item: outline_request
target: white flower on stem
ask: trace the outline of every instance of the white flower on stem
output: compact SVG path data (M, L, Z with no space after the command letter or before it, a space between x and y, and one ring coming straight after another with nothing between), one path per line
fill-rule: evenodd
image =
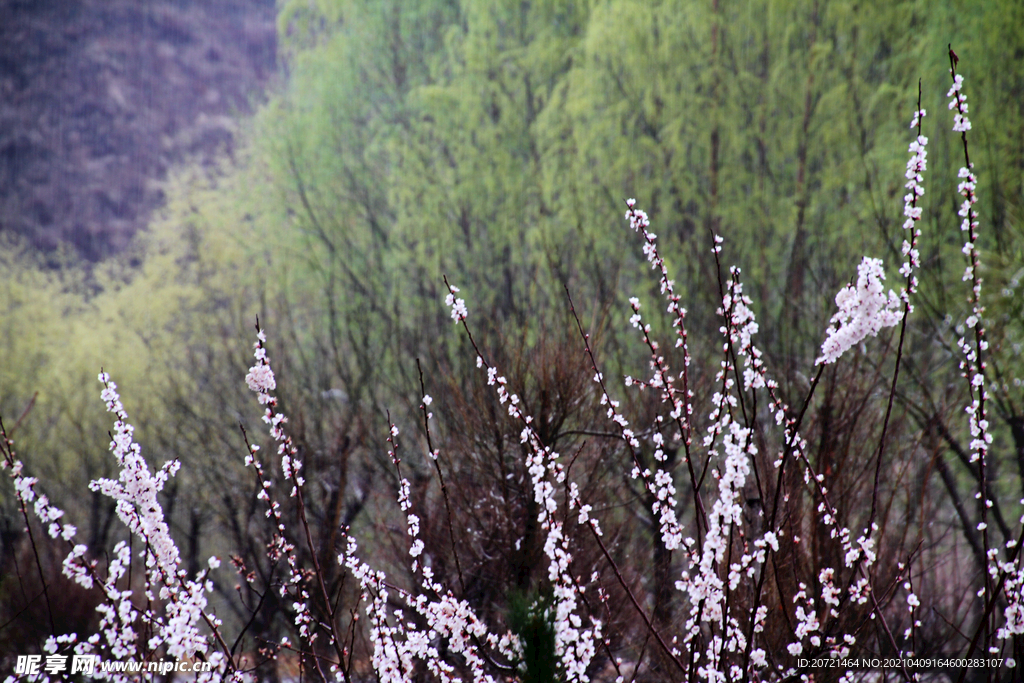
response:
M449 293L445 299L445 304L451 308L451 319L456 322L464 321L468 317L468 313L464 299L454 297L456 293L460 291L458 287L453 286L449 286Z
M314 619L309 610L310 596L304 585L306 575L299 565L294 546L283 535L286 529L279 502L272 500L269 494L271 483L265 472L261 463L251 456L259 449L250 447L250 453L246 459L246 464L254 466L261 488L256 497L267 504L266 516L276 523L277 531L267 544L268 556L273 562L285 557L289 575L279 588L280 597L291 597L295 614L293 621L301 636L312 643L318 635L314 628ZM272 383L273 374L265 347L266 335L262 329L258 329L254 355L256 362L246 379L250 389L257 393L258 402L265 407L263 421L270 426L269 433L278 445L277 453L281 458L281 469L284 476L292 482L291 497L298 498L305 479L299 475L304 463L298 457L298 449L283 427L287 420L286 416L277 410L278 400L270 393L276 384Z
M251 368L245 379L250 389L255 392L269 392L276 389L276 381L274 375L269 365L258 363Z
M865 256L858 268L858 279L856 285L844 287L836 296L835 300L839 310L832 318L827 337L821 348L822 355L816 360L816 364L833 364L849 349L869 336L876 336L882 328L895 326L902 319L903 313L900 309L900 300L891 289L886 297L882 282L885 278L882 260Z
M967 116L968 108L965 95L962 93L963 79L963 75L957 74L954 77L954 82L950 89L947 93L947 97L953 98L950 102L948 106L950 110L955 109L953 131L963 133L971 130L971 123Z
M534 419L515 405L520 401L516 396L508 393L505 376L497 376L496 368L485 365L488 385L497 385L495 389L501 403L511 401L508 414L523 425L521 440L527 447L527 469L531 477L535 500L539 506L537 520L545 534L544 552L548 559L548 577L552 584L554 599L555 650L561 662L566 680L572 683L582 683L587 680L586 670L596 653L597 644L602 642L601 622L593 618L589 628L584 625L578 611L581 604L581 591L571 570L570 538L563 532L563 523L557 517L558 504L555 494L555 484L565 484L566 475L558 453L543 445L532 425ZM577 523L590 527L598 537L601 533L597 520L582 511L576 516ZM570 494L569 498L570 510L581 502ZM608 399L609 410L612 414L618 403ZM618 414L614 418L625 429L626 423ZM601 383L604 377L598 371L593 380Z
M648 231L650 223L646 213L635 208L636 199L628 199L626 216L632 230L639 233L644 240L643 251L652 268L660 273L659 284L661 293L668 301L667 312L674 317L672 324L676 334L675 347L683 349L683 372L678 376L682 383L682 392L676 389L675 380L657 342L651 338L651 326L642 323L640 298L630 297L629 302L633 314L629 323L643 334L644 341L651 353L650 364L654 374L649 382L626 376L624 384L628 387L636 385L642 390L649 387L659 390L661 402L670 408L669 415L676 423L685 450L690 446L690 418L693 409L686 371L690 363L685 324L686 309L680 305L680 298L674 288L674 282L669 276L665 261L659 252L655 234ZM643 483L647 491L655 495L652 510L659 519L659 525L663 542L668 550L678 548L683 537L678 518L676 493L670 472L662 469L666 458L660 441L656 441L655 459L658 463L654 483L650 481L648 471L643 474ZM619 425L624 438L635 452L639 448L639 442L626 427L628 423L615 409L618 404L610 400L603 391L601 404L609 403L608 417ZM602 384L602 379L599 375L594 380ZM640 471L638 467L634 471L639 475Z
M155 473L151 473L138 445L133 439L133 430L114 384L105 372L98 377L104 384L102 398L116 418L110 449L120 467L119 479L100 479L90 482L90 488L114 499L118 515L128 528L145 543L146 585L151 589L159 586L159 599L165 602L165 613L163 617L150 608L143 614L150 637L146 644L149 652L164 646L169 655L177 658L208 654L209 644L199 630L200 621L217 624L217 617L204 614L207 604L204 587L205 571L195 580L186 580L179 552L172 538L157 496L170 476L175 474L179 466L178 461L170 461ZM108 570L108 580L103 586L109 601L96 608L104 615L101 626L113 653L131 654L137 651L136 636L132 626L136 613L131 601L132 591L118 592L115 582L124 572L130 560L128 546L122 545L114 550L117 557Z
M976 190L978 181L967 155L967 132L971 127L966 115L968 108L965 96L962 91L963 77L951 70L954 82L946 96L952 98L948 107L954 111L954 131L960 132L964 147L965 165L959 171L958 176L961 180L957 188L963 199L959 213L961 217L961 230L967 234L963 250L968 262L963 279L972 285L970 300L972 310L966 321L966 327L973 331L974 341L973 345L963 336L957 342L965 357L961 363L962 375L968 380L971 402L966 408L971 435L970 458L971 463L980 462L980 472L984 482L987 453L992 442L992 436L988 431L987 408L987 389L985 379L986 364L981 354L989 346L984 339L983 307L981 300L980 258L977 246L978 242L979 215L974 207L978 200ZM983 531L986 527L985 516L986 507L982 509L983 519L978 528ZM988 542L984 535L986 547Z
M1007 574L1004 590L1004 594L1007 599L1007 605L1004 610L1005 623L996 635L1001 639L1007 639L1017 635L1024 634L1024 586L1024 567L1020 566L1018 558L1017 567L1007 561L1001 569Z
M924 195L923 174L927 167L927 154L926 147L929 139L919 133L915 140L910 143L908 150L911 156L907 163L905 176L908 182L904 185L908 191L904 198L904 213L906 219L902 227L909 232L909 239L904 241L902 247L903 256L908 257L901 267L900 272L907 280L907 284L902 293L902 298L910 308L909 295L916 292L918 281L914 271L920 268L920 255L916 240L920 235L920 230L916 228L916 223L921 219L922 209L917 206L917 199ZM925 115L925 109L916 110L910 128L918 128L921 120Z

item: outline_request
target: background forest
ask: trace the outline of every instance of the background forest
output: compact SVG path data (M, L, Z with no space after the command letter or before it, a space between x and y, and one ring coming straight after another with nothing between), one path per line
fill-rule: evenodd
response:
M240 424L256 444L266 440L259 409L244 383L257 315L267 337L290 434L303 458L317 552L330 559L345 549L341 529L350 525L365 555L397 578L408 572L387 436L391 419L404 435L403 474L411 481L428 547L444 548L450 533L418 411L424 391L434 397L434 438L452 492L462 567L438 550L433 571L488 617L514 628L522 601L544 600L546 572L519 431L473 365L478 351L451 325L443 273L468 301L475 339L536 417L544 443L582 458L584 496L606 515L627 580L663 626L686 619L681 595L670 595L682 560L666 551L622 440L605 420L566 291L607 378L648 377L649 354L627 323L633 295L644 299L653 336L669 341L672 321L656 317L660 293L636 238L622 219L627 196L646 209L688 315L691 387L698 405L712 395L721 352L721 270L711 252L713 233L724 237L723 266L738 264L760 326L758 343L787 403L801 405L838 290L849 282L863 255L885 259L890 286L899 287L906 152L920 80L930 160L923 204L920 287L908 328L880 489L865 474L878 447L896 340L887 332L824 371L803 427L809 462L829 477L854 529L881 500L879 566L886 573L911 554L919 560L914 589L923 603L916 653L959 653L979 616L973 598L985 580L977 465L971 462L964 408L970 401L955 342L970 311L956 186L963 151L946 106L950 82L947 44L955 46L971 107L971 156L978 174L991 430L992 548L1018 536L1024 488L1024 225L1024 5L1014 0L923 2L668 0L662 1L288 0L278 6L279 85L252 117L240 121L243 141L215 166L177 167L165 187L166 204L122 253L85 265L70 250L44 253L7 234L0 255L0 416L22 459L95 550L127 537L108 498L87 488L89 480L118 474L106 447L110 428L95 378L101 367L116 380L149 463L180 459L182 470L167 485L161 501L191 575L211 556L257 556L266 539ZM8 486L0 492L0 663L39 649L51 630L86 632L98 618L90 602L62 597L65 608L48 617L18 501ZM213 574L220 617L250 627L242 648L252 650L292 629L286 606L267 604L252 617L252 598L227 561ZM790 518L807 542L787 560L793 581L812 580L832 550L810 504ZM76 588L60 576L62 549L41 544L41 562L52 594L71 595ZM632 423L650 421L658 397L619 389L616 395ZM612 629L637 629L612 591ZM668 664L652 653L639 676L668 678ZM272 584L267 558L246 568ZM893 631L907 629L905 603L898 603ZM749 498L750 526L759 526L756 491ZM696 432L707 425L707 412L693 415Z

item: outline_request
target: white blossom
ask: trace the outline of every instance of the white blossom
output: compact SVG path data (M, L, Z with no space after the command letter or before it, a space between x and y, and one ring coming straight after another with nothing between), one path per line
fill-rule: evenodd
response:
M827 337L821 348L821 356L816 360L816 364L833 364L843 353L869 336L876 336L883 327L891 327L899 323L903 316L899 299L891 289L886 297L882 282L885 278L882 261L865 256L858 268L857 285L844 287L836 296L835 300L839 310L832 318Z

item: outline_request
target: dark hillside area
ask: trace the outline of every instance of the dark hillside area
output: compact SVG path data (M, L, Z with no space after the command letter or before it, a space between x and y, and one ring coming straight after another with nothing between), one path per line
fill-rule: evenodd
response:
M273 0L216 0L206 3L181 0L0 0L0 232L21 234L43 249L53 249L65 241L88 260L97 260L121 249L163 199L161 183L170 165L188 159L208 163L219 151L231 152L236 114L248 113L273 74L276 61L275 9Z

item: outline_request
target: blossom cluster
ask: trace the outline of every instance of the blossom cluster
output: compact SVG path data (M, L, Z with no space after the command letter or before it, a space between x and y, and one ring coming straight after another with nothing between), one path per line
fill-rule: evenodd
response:
M952 130L955 132L965 133L971 130L971 123L967 115L968 111L968 107L965 95L962 92L963 82L964 80L962 75L953 73L953 84L946 96L954 98L949 104L949 109L954 110L954 124Z
M205 613L207 602L205 593L213 591L213 583L205 578L208 570L203 570L195 579L190 579L182 566L179 551L171 535L157 496L170 476L174 475L181 466L177 460L170 461L152 475L138 445L132 438L133 430L114 384L105 372L98 377L105 387L102 396L107 405L107 410L115 415L114 431L110 449L120 468L119 480L100 479L93 482L89 487L115 499L117 513L124 524L146 544L144 552L147 578L147 597L153 599L154 594L166 604L167 618L154 625L159 627L146 645L150 651L164 645L169 656L179 658L206 655L209 651L209 643L199 627L202 620L213 627L220 624L218 617ZM115 548L117 559L113 565L112 577L123 572L129 559L127 547ZM108 609L106 616L112 624L107 637L123 637L125 629L116 627L113 613ZM123 592L117 618L133 608ZM109 576L105 586L108 596L113 592L113 582ZM211 557L210 568L217 565L217 559ZM152 613L145 615L152 625Z
M204 657L213 664L212 671L203 674L203 680L223 680L229 663L222 653L211 651L209 637L201 631L202 624L215 632L222 622L207 607L206 594L214 589L208 573L220 564L216 557L209 558L208 568L189 579L157 498L169 478L179 470L178 460L168 462L153 474L133 437L134 431L114 383L105 372L98 376L104 387L101 397L115 418L110 448L119 468L119 479L98 479L90 482L90 488L115 500L115 512L128 529L141 540L145 582L142 594L118 586L133 567L131 546L123 540L115 546L103 577L97 571L97 562L87 560L88 546L70 543L77 531L74 526L62 523L63 512L49 503L46 496L35 493L36 479L23 475L23 464L13 456L13 443L4 435L4 467L9 467L23 511L30 502L38 518L48 525L49 536L66 541L70 547L63 563L63 573L85 589L98 586L104 598L95 609L102 615L97 632L82 641L76 633L54 634L46 641L44 650L52 655L63 649L79 655L94 653L100 648L119 660L161 650L176 658ZM144 598L149 607L142 612L132 599ZM110 680L128 680L123 674L105 673ZM49 680L44 673L35 680Z
M915 111L910 128L918 128L918 135L910 144L908 150L911 156L907 163L905 188L909 191L904 198L904 215L906 219L903 226L909 237L903 241L902 250L903 255L906 259L899 272L907 279L907 284L902 293L908 315L913 309L909 296L917 292L918 280L915 271L919 270L921 265L918 244L921 232L917 225L922 216L922 208L917 205L919 198L924 195L923 174L927 167L927 138L921 134L920 130L926 111L919 107Z
M641 332L651 355L652 378L646 381L625 377L626 387L635 385L642 390L649 387L658 390L661 402L669 408L668 416L678 428L672 438L672 442L681 442L690 474L690 481L695 500L700 496L690 460L692 405L693 394L689 387L688 370L691 362L685 320L687 312L681 305L664 259L658 251L656 235L648 230L650 222L646 212L636 208L636 200L631 198L627 200L626 218L633 230L641 235L644 241L643 251L653 269L659 272L659 290L668 302L666 311L672 318L672 327L676 334L675 347L682 350L682 370L677 377L682 387L676 388L676 379L651 332L650 324L642 324L641 305L637 296L629 299L633 313L630 324ZM658 519L664 546L670 550L680 547L684 535L678 521L676 490L671 474L665 468L666 460L664 431L666 427L664 416L658 414L656 429L651 435L656 465L652 487L649 468L641 468L634 455L634 478L642 474L645 487L652 493L654 515ZM602 405L610 403L609 417L613 416L617 406L607 395L607 389L603 387ZM616 417L624 431L623 417Z
M543 443L533 426L534 418L519 407L520 399L517 394L508 392L506 377L497 375L497 369L484 361L478 352L477 366L487 372L487 384L494 387L501 404L508 403L508 415L522 425L521 442L528 447L527 467L539 512L537 520L546 535L543 550L548 559L548 579L552 585L554 601L552 619L555 630L555 648L565 679L571 683L587 681L587 669L596 652L596 644L601 642L602 623L593 618L588 628L579 614L581 599L578 578L571 573L573 556L568 535L564 529L564 523L555 514L558 508L556 485L567 485L567 476L558 453ZM589 516L590 507L581 505L577 488L569 486L569 509L578 508L577 523L589 527L594 534L601 535L598 519Z
M988 348L988 342L983 338L981 294L982 281L979 270L979 259L977 247L979 220L975 205L978 201L976 192L977 180L967 154L966 132L971 128L967 115L968 105L963 90L963 75L953 73L953 84L946 96L952 98L948 107L954 111L954 132L960 132L964 141L965 164L958 172L959 182L958 191L963 198L958 214L961 218L961 230L968 235L962 250L968 261L963 277L963 281L972 283L971 296L972 311L965 321L965 326L974 331L975 340L973 345L963 337L957 342L964 355L961 366L971 389L972 402L967 408L972 439L971 444L971 461L983 461L992 438L988 431L985 403L986 395L984 370L986 365L980 355Z
M885 278L883 261L865 256L859 266L856 286L845 286L836 296L835 301L839 311L831 318L832 325L821 348L821 356L816 360L816 364L830 364L835 362L848 350L869 336L876 336L881 329L894 326L903 319L899 298L891 289L887 297L882 282Z
M310 610L311 594L307 585L307 576L300 563L296 546L287 536L280 503L271 497L272 481L257 458L258 445L250 444L244 463L254 468L260 488L257 497L267 505L266 515L274 524L273 534L267 548L269 557L275 561L284 556L289 576L277 587L281 598L291 596L295 614L293 621L301 637L311 645L318 637L314 618ZM270 435L278 445L277 453L279 457L282 475L291 485L290 497L297 500L301 518L308 529L301 492L306 480L301 475L302 464L293 441L284 428L288 418L277 409L278 401L272 393L276 388L276 381L265 347L266 333L257 325L257 340L254 345L255 364L250 368L245 378L248 387L257 394L257 400L264 408L263 421L270 426ZM331 631L332 645L338 637Z
M962 251L968 259L962 281L971 282L971 311L964 323L966 329L973 331L973 341L962 335L956 342L962 354L960 368L969 388L970 402L965 408L970 434L970 463L978 463L979 489L977 496L981 501L981 521L977 527L981 534L984 554L988 562L982 595L991 591L1002 583L1007 606L1003 609L1005 624L996 634L999 639L1008 639L1019 633L1024 602L1021 590L1024 569L1016 542L1007 545L1016 561L999 561L998 549L990 548L988 525L988 510L992 505L988 480L988 452L993 442L987 414L986 362L984 356L989 347L985 334L981 296L982 282L978 249L979 216L976 209L978 180L969 153L967 133L972 129L967 115L968 105L963 90L964 76L955 73L955 60L949 70L954 82L946 95L951 99L948 106L954 113L953 132L960 132L964 153L964 164L958 172L958 192L963 198L958 213L961 219L961 231L967 235Z

